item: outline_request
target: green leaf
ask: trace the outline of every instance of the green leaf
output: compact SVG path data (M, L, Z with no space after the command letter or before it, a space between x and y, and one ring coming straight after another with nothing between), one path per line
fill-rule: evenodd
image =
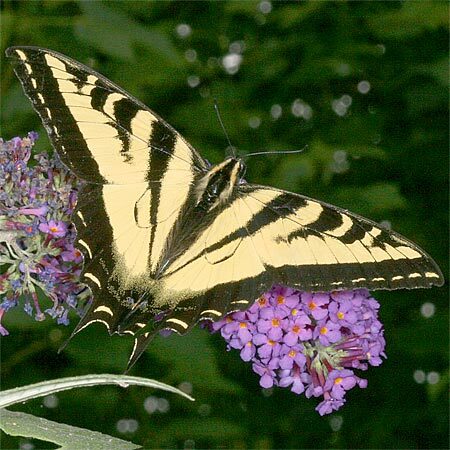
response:
M78 387L86 387L91 386L116 384L122 387L127 387L131 385L137 385L155 388L178 394L194 402L193 398L178 389L155 380L144 378L125 375L99 374L90 374L90 375L70 377L47 381L12 389L0 393L0 408L4 408L13 404L26 401L30 399L44 396L58 392L71 389Z
M117 10L110 7L101 2L87 2L83 1L78 3L84 14L79 20L75 29L76 34L79 39L109 55L118 58L128 60L134 60L134 46L138 44L146 47L146 52L150 51L158 58L162 58L176 66L181 59L177 50L168 38L163 34L145 27L141 25L130 17Z
M409 38L426 30L432 30L440 27L448 29L448 6L447 2L430 2L404 1L398 10L374 16L368 20L370 29L381 38L391 38L396 39Z
M158 448L171 447L174 440L182 441L188 439L193 439L199 441L205 440L213 438L220 442L228 442L234 439L238 439L243 432L243 428L242 424L237 424L223 418L217 418L211 417L209 418L204 418L200 421L191 418L185 419L174 419L160 430L153 443Z
M0 409L0 428L6 433L13 436L20 436L42 440L60 445L62 450L82 450L86 449L95 450L128 450L142 448L130 442L97 432L60 423L37 417L27 413L9 411L5 409Z
M223 391L230 393L239 393L240 388L238 384L224 378L219 369L210 337L204 330L195 329L187 336L182 336L174 335L164 338L160 338L150 347L149 351L156 358L171 367L174 378L174 382L178 381L188 380L200 391L210 390ZM197 357L193 357L192 352L194 348ZM225 353L225 342L222 349Z
M353 211L357 211L364 215L371 217L376 216L382 217L387 211L400 210L405 208L407 204L399 189L398 185L391 183L376 183L356 190L352 187L340 187L333 197L333 202L338 205L342 205Z

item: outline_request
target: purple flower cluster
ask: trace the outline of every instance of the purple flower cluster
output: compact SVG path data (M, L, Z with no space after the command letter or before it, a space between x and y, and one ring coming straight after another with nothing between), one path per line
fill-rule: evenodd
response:
M322 416L340 408L345 402L345 393L357 385L362 388L367 387L367 381L355 375L354 369L367 370L369 365L376 366L381 365L385 346L382 324L378 320L378 302L372 298L367 290L341 291L322 293L303 292L282 286L274 286L270 291L262 295L248 310L230 314L223 319L210 325L214 331L220 331L228 344L228 351L232 348L240 350L241 359L251 362L253 369L260 377L260 384L264 389L274 386L289 387L291 391L298 394L305 393L306 397L322 397L323 399L316 409Z
M31 150L38 136L36 132L30 132L26 138L16 137L9 141L0 140L0 335L9 334L1 323L1 319L5 312L19 304L19 300L24 299L24 310L38 320L44 320L46 313L56 319L58 323L68 324L68 312L70 308L77 309L77 304L80 298L76 295L84 290L84 286L78 282L83 264L83 257L80 251L74 247L75 231L70 219L77 201L77 181L62 165L56 158L50 158L44 153L36 154L31 160ZM38 291L46 295L54 302L51 307L42 312Z

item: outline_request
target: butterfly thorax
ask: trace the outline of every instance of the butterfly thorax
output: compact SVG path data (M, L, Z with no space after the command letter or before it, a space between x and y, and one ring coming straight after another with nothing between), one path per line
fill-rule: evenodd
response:
M227 159L211 168L199 182L196 188L196 207L208 210L214 209L218 206L227 202L232 194L234 188L240 181L245 170L245 166L241 160L236 158L227 158Z

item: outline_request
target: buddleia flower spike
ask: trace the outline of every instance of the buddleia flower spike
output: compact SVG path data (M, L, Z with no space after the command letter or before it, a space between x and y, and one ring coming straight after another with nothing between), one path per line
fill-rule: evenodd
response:
M379 303L364 289L318 293L310 293L277 285L263 295L246 312L237 312L230 314L223 319L210 325L212 331L219 331L228 344L228 350L237 349L244 361L251 362L253 370L260 376L260 384L262 388L285 387L297 394L305 394L306 398L317 397L323 399L316 408L320 415L328 414L344 406L346 392L356 386L364 389L368 382L356 375L355 370L367 370L369 366L379 366L386 357L384 352L385 344L382 325L378 318Z
M68 313L71 308L80 313L85 286L78 282L83 264L83 255L74 245L76 234L70 218L77 201L77 181L57 160L44 153L38 153L32 159L31 150L38 136L36 132L30 132L26 138L16 137L8 141L0 140L0 321L8 310L21 305L27 314L32 315L39 321L44 320L46 315L53 317L60 324L69 324ZM43 306L40 293L51 299L52 304ZM0 334L7 335L7 330L0 322Z

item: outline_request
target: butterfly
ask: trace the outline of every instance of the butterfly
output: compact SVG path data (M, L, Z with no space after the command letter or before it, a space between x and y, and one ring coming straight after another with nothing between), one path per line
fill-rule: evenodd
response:
M13 60L15 72L45 127L55 150L64 164L85 183L74 218L78 233L78 245L85 255L84 280L91 290L94 300L88 312L80 321L73 334L94 322L102 322L111 333L135 335L135 344L129 363L133 364L144 350L156 331L167 328L183 334L201 319L218 320L226 313L247 308L255 298L278 283L307 291L327 291L362 288L375 289L419 288L443 285L444 279L436 263L420 248L400 235L353 213L317 200L271 187L247 183L243 179L245 165L240 158L230 157L212 166L172 127L138 100L100 74L60 53L37 47L11 47L5 53Z

